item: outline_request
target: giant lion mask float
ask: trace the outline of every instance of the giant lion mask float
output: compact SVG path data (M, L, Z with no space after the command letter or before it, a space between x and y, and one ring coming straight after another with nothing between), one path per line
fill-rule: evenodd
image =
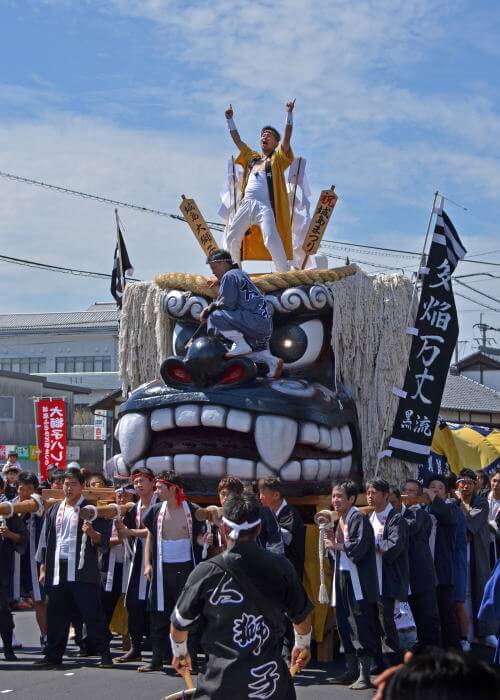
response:
M227 473L248 480L277 474L297 494L324 492L332 479L351 477L359 481L372 472L393 386L404 376L408 345L404 324L412 298L410 282L401 275L365 275L354 264L336 269L278 273L251 277L263 293L273 314L272 353L284 360L283 374L278 380L265 377L260 367L246 357L225 358L226 349L220 337L197 333L200 312L217 293L204 277L184 274L160 274L152 284L138 283L126 286L120 333L120 364L124 389L130 392L122 405L116 433L122 452L113 459L114 475L127 477L132 469L145 464L156 472L173 468L184 478L188 489L213 494L217 481ZM400 475L404 466L392 459L384 468Z

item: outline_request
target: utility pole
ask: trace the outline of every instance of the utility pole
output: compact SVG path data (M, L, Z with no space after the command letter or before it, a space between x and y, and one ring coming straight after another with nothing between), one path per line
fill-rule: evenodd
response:
M481 335L481 340L475 338L478 343L480 350L487 347L489 345L496 344L496 339L487 336L488 331L492 331L496 332L500 331L500 328L496 328L482 322L483 312L480 315L480 323L474 324L473 328L477 327Z

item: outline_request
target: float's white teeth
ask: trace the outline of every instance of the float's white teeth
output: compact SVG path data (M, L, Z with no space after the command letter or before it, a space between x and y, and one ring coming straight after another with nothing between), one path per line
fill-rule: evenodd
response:
M341 462L342 460L335 459L337 460L331 460L330 478L337 478L341 476L342 475Z
M297 423L293 419L272 415L261 415L257 417L255 428L255 442L261 458L269 467L279 470L289 459L294 449L297 437L298 428Z
M302 422L300 425L298 442L304 444L308 444L315 445L319 442L320 438L320 433L317 424L310 422Z
M174 457L174 465L175 471L180 474L187 475L199 474L199 465L200 459L198 455L190 454L181 454Z
M148 422L148 418L145 414L133 413L128 413L121 417L119 424L119 440L122 459L129 465L134 463L146 453L150 440L150 431Z
M292 481L300 479L301 469L301 465L299 461L291 461L284 465L280 471L280 478L286 481Z
M276 476L276 471L270 469L265 463L258 461L256 467L256 478L258 479L265 478L269 476Z
M331 465L331 460L327 459L319 459L319 469L317 478L319 481L323 480L328 479L330 475Z
M302 478L305 480L316 480L319 468L319 460L315 459L306 459L302 461Z
M221 456L202 456L200 459L200 472L201 476L207 477L220 478L226 474L226 458Z
M174 462L174 458L171 456L157 456L148 458L146 462L146 466L154 472L152 473L158 474L163 471L169 471L173 468Z
M350 454L349 456L343 457L340 461L340 475L343 476L347 476L349 473L351 469L352 465L352 457Z
M184 404L175 408L175 422L178 427L195 427L200 425L200 417L201 409L199 405Z
M242 459L238 458L227 458L227 473L238 477L244 479L253 479L255 475L255 463L251 460Z
M175 424L174 417L174 410L171 408L164 408L155 410L151 414L151 429L156 432L159 431L168 430L174 428Z
M227 415L226 426L227 430L233 430L247 433L251 431L252 425L252 415L247 412L234 409L231 409Z
M341 427L340 431L342 444L342 452L346 453L350 453L353 448L353 443L351 433L348 425Z
M333 428L330 430L331 444L331 450L334 452L341 452L342 448L342 443L340 430L337 428Z
M203 406L201 413L201 424L206 427L223 428L225 427L225 422L226 410L223 406L211 405L209 406Z
M329 450L331 445L330 429L329 429L321 425L319 429L320 435L320 439L317 447Z

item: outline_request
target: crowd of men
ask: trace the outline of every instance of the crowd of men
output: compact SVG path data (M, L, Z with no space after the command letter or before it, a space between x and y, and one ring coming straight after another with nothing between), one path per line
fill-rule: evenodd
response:
M12 604L21 602L34 606L43 656L33 665L50 669L62 663L72 626L81 656L99 656L101 669L135 663L139 672L160 671L169 663L176 669L198 671L199 651L209 655L212 672L205 677L207 697L217 697L217 688L236 681L244 663L256 689L283 677L283 659L304 664L309 657L312 606L302 586L305 556L305 528L299 511L287 502L279 478L269 477L249 486L233 475L222 478L217 491L225 515L215 523L196 518L198 506L188 500L175 471L155 475L146 466L133 471L130 484L116 486L116 518L102 519L82 495L85 486L103 487L102 475L85 473L75 465L63 472L52 470L48 485L63 490L64 499L45 511L41 499L38 512L7 517L0 523L0 630L5 660L16 661ZM471 642L497 646L498 620L480 612L486 585L497 558L498 525L500 521L500 469L486 486L472 470L462 470L458 477L434 476L426 488L411 478L398 490L379 478L366 483L369 514L355 506L359 488L350 480L332 486L332 503L336 521L325 529L324 540L333 575L331 600L347 669L333 681L358 689L371 688L371 676L400 661L406 649L420 650L433 647L469 652ZM41 487L35 474L22 470L13 453L4 468L0 484L0 500L36 498ZM122 655L112 658L110 651L111 630L116 616L126 619ZM134 503L122 517L117 506ZM80 518L80 509L86 508L86 519ZM152 650L148 661L144 650Z

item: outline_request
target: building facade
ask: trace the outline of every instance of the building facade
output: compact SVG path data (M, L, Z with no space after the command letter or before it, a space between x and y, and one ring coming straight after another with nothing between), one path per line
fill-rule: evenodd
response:
M44 376L47 381L89 389L90 393L76 393L75 404L90 405L120 387L118 368L118 312L115 303L95 303L85 311L26 314L0 314L0 370Z
M38 468L38 461L35 410L35 398L63 398L66 402L68 427L72 426L74 411L74 397L90 396L90 390L60 383L54 383L41 376L0 370L0 464L5 463L9 449L16 449L19 454L19 461L25 469L36 472ZM71 429L68 433L68 461L80 457L79 445L71 440Z
M482 346L475 352L465 357L456 364L456 369L460 374L476 381L497 391L500 391L500 349Z

